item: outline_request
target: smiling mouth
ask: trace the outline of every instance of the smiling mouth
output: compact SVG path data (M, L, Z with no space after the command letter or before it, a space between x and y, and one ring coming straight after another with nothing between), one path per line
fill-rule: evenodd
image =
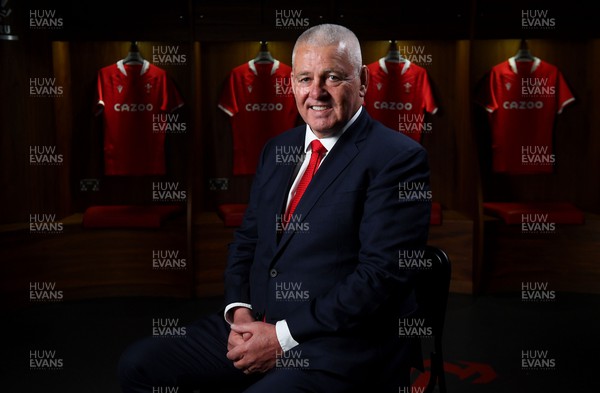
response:
M317 111L324 111L331 108L330 106L318 105L312 105L314 106L309 106L309 110L310 109Z

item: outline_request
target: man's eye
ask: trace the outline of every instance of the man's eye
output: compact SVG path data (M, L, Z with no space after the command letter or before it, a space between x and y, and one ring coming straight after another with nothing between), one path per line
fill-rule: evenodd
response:
M306 77L302 78L301 78L297 81L300 83L306 83L310 82L310 78Z
M336 81L336 82L341 80L341 78L340 78L336 75L328 75L328 80L331 81Z

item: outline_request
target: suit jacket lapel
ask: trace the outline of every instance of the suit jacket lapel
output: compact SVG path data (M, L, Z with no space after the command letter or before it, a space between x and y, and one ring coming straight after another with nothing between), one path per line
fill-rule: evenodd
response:
M296 208L294 214L299 223L304 222L317 201L330 184L335 180L353 159L359 151L357 145L358 141L364 139L366 131L366 123L370 120L363 107L363 111L353 125L342 135L317 171ZM279 253L287 243L293 236L295 232L293 229L284 232L278 245L277 250Z
M280 217L284 214L288 193L302 162L301 161L292 165L285 165L284 169L280 171L275 171L281 174L275 182L276 189L279 194L276 198L277 202L270 206L270 214L266 217L273 217L273 228L276 228L276 218ZM304 147L305 127L302 127L300 132L297 133L290 145L293 147L299 146L303 154L304 152ZM279 240L277 231L274 231L270 242L273 254L275 254L277 244Z

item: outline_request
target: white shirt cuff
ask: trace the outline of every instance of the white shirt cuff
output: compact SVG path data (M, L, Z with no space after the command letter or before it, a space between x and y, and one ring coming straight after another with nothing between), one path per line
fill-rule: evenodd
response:
M276 332L277 338L283 351L287 351L300 344L294 340L292 336L286 321L285 320L281 320L276 322Z
M224 316L225 321L229 323L231 325L233 322L229 313L233 308L240 307L245 307L251 310L252 308L253 307L249 304L240 302L234 302L236 303L231 303L225 307Z

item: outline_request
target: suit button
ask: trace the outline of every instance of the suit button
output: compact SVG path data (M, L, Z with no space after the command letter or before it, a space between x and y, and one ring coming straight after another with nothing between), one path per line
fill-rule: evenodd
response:
M270 276L273 278L277 276L278 274L277 270L275 269L271 269L270 272Z

